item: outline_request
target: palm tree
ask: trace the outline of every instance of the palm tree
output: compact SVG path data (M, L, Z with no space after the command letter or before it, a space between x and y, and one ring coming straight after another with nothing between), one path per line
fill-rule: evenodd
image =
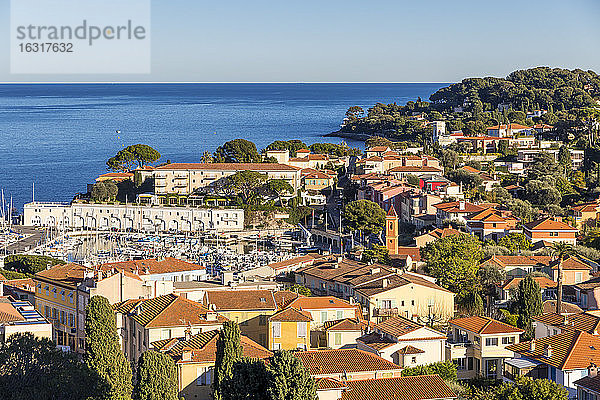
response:
M562 303L563 287L563 261L575 253L573 245L565 242L557 242L552 245L551 251L552 255L558 260L558 270L557 289L556 314L561 314Z

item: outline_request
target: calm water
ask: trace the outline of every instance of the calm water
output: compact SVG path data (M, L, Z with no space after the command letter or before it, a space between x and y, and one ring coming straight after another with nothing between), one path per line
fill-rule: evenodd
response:
M151 145L161 153L163 161L169 159L175 162L198 162L204 150L213 151L226 140L244 138L255 142L260 149L277 139L300 139L309 144L319 141L340 142L336 137L323 139L321 135L337 130L347 108L353 105L368 107L378 101L404 103L419 96L425 99L444 84L72 84L28 85L0 85L0 186L18 208L31 199L32 183L36 184L36 201L69 201L75 193L85 191L87 184L100 174L106 172L105 161L126 145L141 143Z

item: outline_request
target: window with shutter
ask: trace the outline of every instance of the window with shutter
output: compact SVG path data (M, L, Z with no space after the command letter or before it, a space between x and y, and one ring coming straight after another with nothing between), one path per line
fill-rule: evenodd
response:
M297 337L306 337L307 325L307 323L305 322L298 322L297 327Z
M272 333L274 338L280 338L281 336L281 323L279 322L273 322L272 327Z

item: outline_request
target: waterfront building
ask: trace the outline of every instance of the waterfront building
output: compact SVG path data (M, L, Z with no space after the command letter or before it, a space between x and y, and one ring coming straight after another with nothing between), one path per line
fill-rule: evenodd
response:
M65 229L131 230L152 232L161 231L187 232L192 231L236 231L243 230L244 224L244 211L240 209L210 209L191 207L149 206L134 204L99 204L73 203L69 204L59 203L33 202L24 205L24 226L41 226Z

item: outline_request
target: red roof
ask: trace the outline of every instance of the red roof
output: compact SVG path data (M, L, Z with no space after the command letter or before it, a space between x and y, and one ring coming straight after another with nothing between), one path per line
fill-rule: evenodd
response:
M549 230L554 231L558 230L578 232L578 230L563 222L554 220L550 217L534 221L524 224L525 229L532 231L535 230Z

